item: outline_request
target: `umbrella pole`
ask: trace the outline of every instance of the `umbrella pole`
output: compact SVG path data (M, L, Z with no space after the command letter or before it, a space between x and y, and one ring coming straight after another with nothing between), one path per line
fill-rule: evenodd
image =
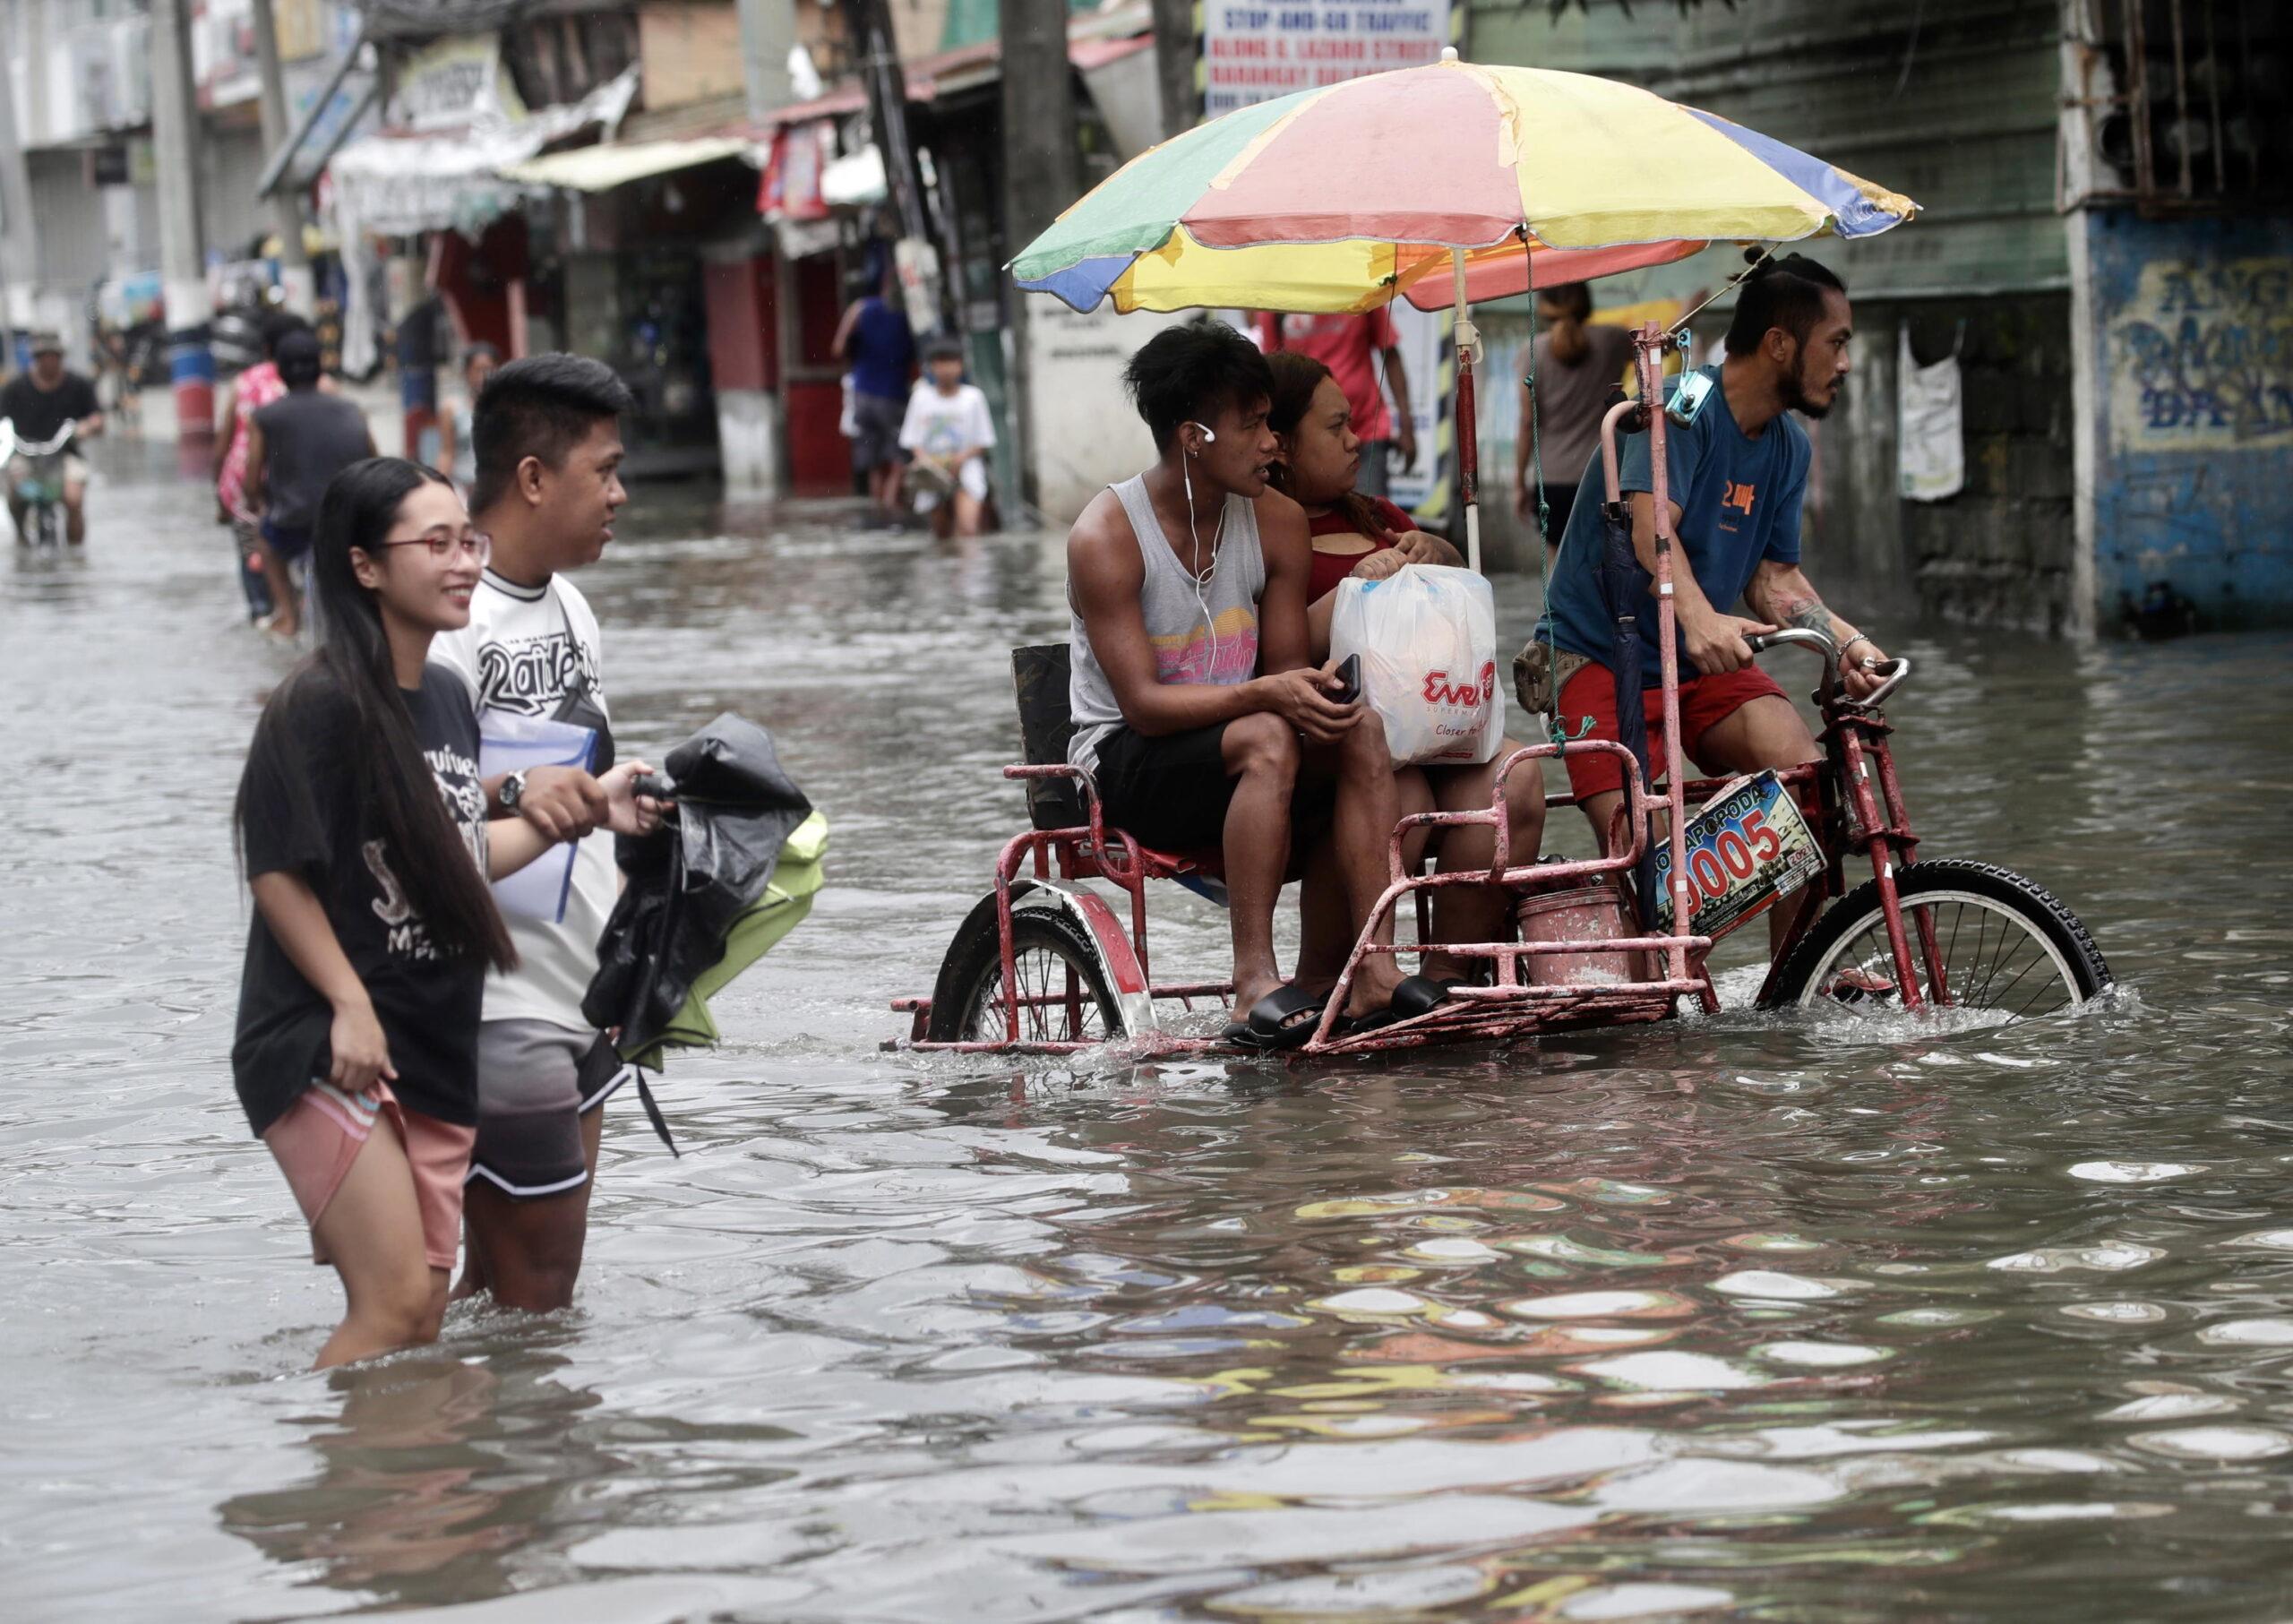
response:
M1455 417L1467 567L1477 574L1481 570L1480 527L1477 503L1477 432L1473 371L1481 347L1476 326L1473 323L1466 292L1465 250L1456 247L1453 252L1455 322L1454 339L1457 359L1457 391Z
M1679 726L1679 679L1674 586L1674 534L1668 493L1665 399L1663 390L1663 355L1667 341L1663 328L1652 320L1634 336L1641 397L1648 405L1652 503L1655 537L1655 566L1668 809L1674 942L1667 950L1669 978L1677 981L1687 977L1686 952L1676 939L1691 934L1696 894L1687 868L1685 798L1686 774Z

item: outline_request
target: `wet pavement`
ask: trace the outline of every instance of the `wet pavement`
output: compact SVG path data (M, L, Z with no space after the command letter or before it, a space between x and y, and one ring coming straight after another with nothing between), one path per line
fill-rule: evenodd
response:
M846 530L835 511L719 513L674 487L646 491L610 556L581 580L606 625L608 683L624 748L657 751L726 707L761 720L835 828L829 883L811 922L718 1002L725 1048L674 1063L659 1091L686 1154L673 1159L631 1106L614 1106L580 1305L546 1319L457 1309L437 1348L323 1377L301 1372L338 1310L278 1173L237 1112L226 1064L245 916L227 813L246 736L286 657L239 626L227 546L202 498L113 446L85 557L0 559L0 684L10 715L0 843L0 1615L30 1620L266 1620L418 1604L474 1620L1258 1619L2252 1619L2293 1611L2293 1103L2288 1102L2290 640L2264 636L2083 648L1937 627L1888 638L1919 670L1891 713L1925 849L2026 871L2084 916L2126 990L2082 1017L1960 1035L1750 1013L1521 1046L1318 1067L1232 1062L1033 1065L880 1052L1019 821L1006 649L1065 631L1057 542L1009 536L961 550ZM1220 968L1220 917L1174 896L1159 963ZM1501 623L1517 637L1533 588L1500 582Z

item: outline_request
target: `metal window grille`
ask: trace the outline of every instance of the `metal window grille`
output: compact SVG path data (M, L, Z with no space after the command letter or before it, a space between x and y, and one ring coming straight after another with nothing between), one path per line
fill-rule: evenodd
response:
M2152 212L2206 211L2293 199L2293 122L2284 115L2284 88L2293 69L2293 9L2280 0L2065 0L2065 110L2061 200L2066 208L2090 202L2128 202Z

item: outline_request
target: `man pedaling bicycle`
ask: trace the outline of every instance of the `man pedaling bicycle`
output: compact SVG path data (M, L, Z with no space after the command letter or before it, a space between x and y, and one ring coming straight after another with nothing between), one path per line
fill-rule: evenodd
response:
M1869 637L1827 607L1801 567L1800 517L1811 457L1808 435L1789 413L1821 419L1833 406L1851 365L1851 310L1842 282L1825 266L1798 254L1765 262L1742 284L1722 364L1701 370L1714 384L1687 425L1667 424L1667 480L1676 547L1673 568L1683 755L1702 770L1718 776L1789 768L1818 759L1816 742L1783 691L1756 666L1746 638L1790 627L1818 631L1839 646L1842 685L1853 700L1876 692L1886 656ZM1552 646L1556 717L1568 738L1619 736L1610 657L1615 630L1597 585L1605 478L1597 451L1583 475L1535 636ZM1619 489L1630 503L1634 547L1646 589L1653 597L1656 537L1647 434L1627 437L1619 459ZM1604 752L1567 757L1570 785L1602 843L1623 795L1621 764ZM1661 774L1664 750L1658 616L1653 608L1637 615L1652 765ZM1770 912L1771 944L1780 943L1791 923L1790 909Z
M74 424L74 443L101 434L105 419L92 382L65 367L63 341L55 332L42 331L31 339L32 365L0 389L0 417L12 421L17 444L40 445L51 442L67 421ZM85 494L89 476L88 464L67 449L61 461L62 503L64 509L67 543L77 546L85 541ZM24 527L30 506L20 487L35 475L31 460L20 452L10 459L5 472L7 506L20 540L28 540Z

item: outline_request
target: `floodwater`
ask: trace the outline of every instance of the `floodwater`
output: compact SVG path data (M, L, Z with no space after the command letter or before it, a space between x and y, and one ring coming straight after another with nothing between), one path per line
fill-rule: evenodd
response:
M961 551L844 529L834 513L718 516L674 491L645 491L620 543L581 582L600 608L622 738L656 751L726 707L760 719L835 827L830 884L811 922L719 1002L724 1049L674 1062L660 1088L683 1159L615 1102L580 1304L544 1319L459 1308L437 1348L327 1376L302 1371L338 1310L271 1160L246 1135L226 1068L245 916L227 817L244 741L284 658L245 630L202 493L124 466L117 447L85 558L0 561L0 1615L12 1620L264 1620L420 1606L460 1621L808 1620L2283 1618L2293 1607L2293 1097L2289 1097L2289 653L2283 637L2076 649L2005 633L1929 629L1888 638L1919 670L1894 708L1900 759L1928 853L2002 862L2052 885L2088 922L2126 990L2081 1018L1954 1035L1752 1015L1318 1069L1237 1061L1054 1066L881 1052L1015 826L1019 797L994 774L1015 747L1005 648L1064 632L1056 545L1018 535ZM1174 898L1161 963L1220 968L1218 917ZM1531 587L1504 583L1505 625L1518 636Z

